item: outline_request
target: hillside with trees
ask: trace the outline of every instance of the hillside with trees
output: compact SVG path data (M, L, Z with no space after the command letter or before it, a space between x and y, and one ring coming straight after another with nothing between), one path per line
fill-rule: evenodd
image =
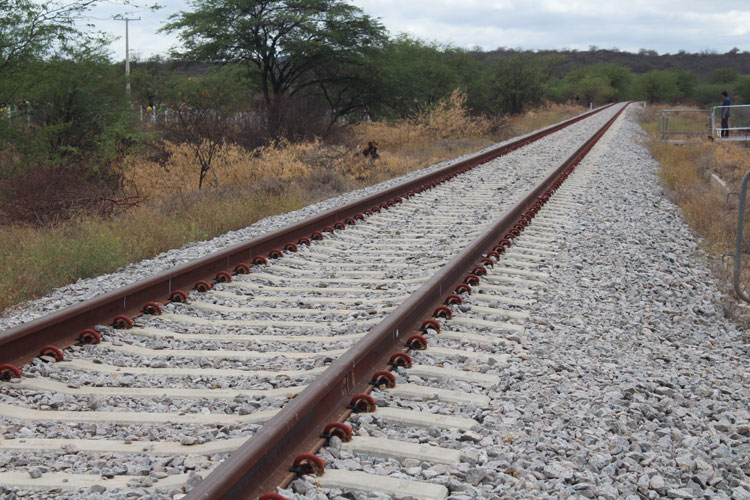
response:
M589 51L559 50L528 51L509 49L501 49L478 53L480 59L490 57L507 57L522 56L527 59L541 57L556 56L564 58L564 62L557 66L555 75L559 77L576 68L605 63L612 63L627 67L631 71L636 74L640 74L657 70L686 70L702 79L707 78L712 71L723 68L732 68L742 74L750 74L750 52L741 52L737 47L724 54L720 54L714 51L705 51L698 53L689 53L682 51L675 54L658 54L655 50L643 49L636 53L621 51L614 49L603 49L591 46Z

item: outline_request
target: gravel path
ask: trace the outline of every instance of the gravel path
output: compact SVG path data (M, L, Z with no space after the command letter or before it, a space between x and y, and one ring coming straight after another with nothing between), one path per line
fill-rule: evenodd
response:
M527 328L529 361L501 373L507 382L502 398L503 432L513 437L503 460L520 473L518 479L503 472L497 488L502 497L564 498L574 494L589 498L750 498L750 376L747 370L750 349L735 326L724 318L719 303L723 299L696 240L680 216L678 208L665 199L655 174L658 164L639 142L645 138L631 112L597 160L589 188L580 199L583 207L561 244L559 258L548 261L549 288L531 310L536 322Z

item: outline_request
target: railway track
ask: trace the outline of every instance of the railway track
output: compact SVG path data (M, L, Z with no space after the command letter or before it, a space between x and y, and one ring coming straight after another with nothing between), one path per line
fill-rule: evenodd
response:
M533 268L549 256L550 234L566 221L558 215L540 212L528 230L521 231L565 173L591 145L590 136L605 129L622 105L585 117L492 160L474 159L479 165L440 184L464 165L347 208L351 214L330 213L291 228L286 234L255 241L191 265L181 274L175 272L1 334L7 382L0 385L3 436L0 442L0 484L44 498L67 492L172 498L187 489L190 498L249 498L295 479L277 460L319 448L333 437L333 446L320 452L334 462L359 454L395 458L435 457L436 463L459 465L472 461L443 446L411 447L398 440L384 441L385 428L421 428L462 441L481 438L481 421L454 414L488 405L487 389L500 383L491 368L522 352L524 310L544 276ZM445 498L447 486L395 477L393 485L381 477L373 488L363 486L368 478L338 465L315 481L334 489L390 492L420 498ZM328 438L318 438L320 423L343 421L352 411L373 410L377 404L364 394L352 400L350 410L340 403L373 388L381 406L372 414L353 414L354 440L345 425L330 426ZM14 366L38 352L43 341L66 345L84 330L83 341L64 351L43 345L44 357L34 358L19 379ZM309 472L321 465L315 457L302 455L295 466ZM390 359L397 375L373 374L373 367L385 368ZM391 354L408 339L412 354ZM186 282L204 291L176 292ZM133 319L134 303L148 312ZM153 301L168 295L177 300L166 304ZM297 490L316 487L309 482L296 484ZM551 202L562 208L571 199ZM425 408L425 401L435 401L438 407ZM429 318L433 312L451 320ZM466 295L478 283L477 293ZM449 304L437 308L450 295Z

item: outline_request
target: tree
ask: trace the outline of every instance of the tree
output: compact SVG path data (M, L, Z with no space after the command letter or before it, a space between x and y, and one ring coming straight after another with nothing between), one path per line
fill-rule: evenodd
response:
M130 79L134 102L142 106L153 106L167 102L168 98L187 76L178 74L174 69L174 65L158 56L156 56L144 61L135 60L131 62L131 72Z
M375 76L378 89L377 102L381 113L402 118L415 118L437 103L442 98L447 96L460 85L460 79L454 67L450 65L449 47L425 42L403 35L386 44L383 50L377 55Z
M680 99L685 100L694 99L696 88L699 84L699 80L697 76L689 70L682 68L673 70L676 80L676 84L679 90L678 95Z
M611 98L615 100L622 100L628 94L633 75L629 69L622 65L614 63L599 63L586 68L586 72L593 76L603 78L611 89L602 93L599 97Z
M616 92L606 77L586 73L577 83L577 95L579 95L585 105L592 104L600 104L609 101L615 97Z
M528 106L540 105L546 99L551 78L552 67L557 59L539 59L530 62L518 56L514 56L494 62L494 73L491 84L491 94L496 106L496 110L504 113L515 114L522 112Z
M709 73L706 79L709 83L723 84L727 84L731 83L735 81L740 77L739 73L736 69L732 68L719 68L714 70Z
M133 202L122 197L123 160L142 140L142 134L123 90L124 78L120 68L110 63L103 50L84 46L48 58L24 63L24 69L16 74L17 86L23 89L24 104L13 120L0 119L0 178L4 193L0 193L0 211L21 221L43 223L67 217L81 210L106 214Z
M678 92L677 77L673 71L655 70L641 75L637 83L639 96L649 102L667 102L676 96Z
M739 102L736 104L750 104L750 76L743 76L737 80L736 85L736 92L739 97Z
M169 120L160 121L159 126L163 138L168 141L185 145L192 151L198 167L198 189L201 189L208 174L213 172L216 166L216 161L227 143L231 141L242 115L237 111L241 102L246 100L247 96L237 91L238 87L233 80L237 77L232 67L220 69L201 77L184 80L172 96L171 103L173 104ZM169 156L167 145L158 143L154 146L164 155Z
M701 106L708 107L720 104L723 98L721 94L722 91L727 90L725 85L721 84L702 83L697 84L692 95L692 100Z
M82 0L67 2L52 1L40 4L30 0L0 0L0 75L23 63L48 54L50 49L69 38L73 34L78 34L74 26L75 17L94 4L96 0Z
M360 58L368 47L377 46L385 40L384 27L357 8L338 0L195 0L192 4L194 11L178 13L163 29L168 32L178 32L185 48L180 57L207 62L224 63L236 62L244 64L250 72L259 78L264 98L270 106L282 97L295 94L304 89L320 84L315 71L328 65L340 66L350 60Z
M24 118L11 124L5 137L23 160L18 164L18 168L57 166L79 166L86 164L93 173L104 173L115 158L121 158L134 143L136 133L132 115L123 88L124 82L120 71L110 63L102 49L85 45L77 50L28 65L19 78L27 104L23 112Z

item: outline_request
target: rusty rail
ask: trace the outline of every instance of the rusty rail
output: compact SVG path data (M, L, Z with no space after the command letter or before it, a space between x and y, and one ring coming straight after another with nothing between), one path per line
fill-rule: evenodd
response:
M464 282L468 270L487 252L494 247L539 200L545 201L609 128L627 106L626 105L593 136L541 183L499 219L484 235L477 239L450 261L416 292L335 362L298 396L283 407L281 411L189 493L185 500L214 500L255 499L262 494L274 491L276 486L287 484L291 478L289 469L295 456L317 450L323 445L320 435L326 424L342 420L351 413L347 405L354 395L369 390L373 372L386 366L395 349L402 347L408 338L457 285Z
M326 227L412 192L512 151L603 110L607 106L583 114L492 150L481 153L462 161L397 185L393 187L255 239L233 246L210 255L58 311L0 333L0 364L23 365L39 353L43 347L51 345L64 348L74 344L82 331L98 324L110 324L117 315L138 315L146 303L159 300L165 300L176 290L193 288L199 280L214 281L218 273L234 270L237 265L251 261L257 256L265 256L276 249L282 248L289 242L294 242Z

